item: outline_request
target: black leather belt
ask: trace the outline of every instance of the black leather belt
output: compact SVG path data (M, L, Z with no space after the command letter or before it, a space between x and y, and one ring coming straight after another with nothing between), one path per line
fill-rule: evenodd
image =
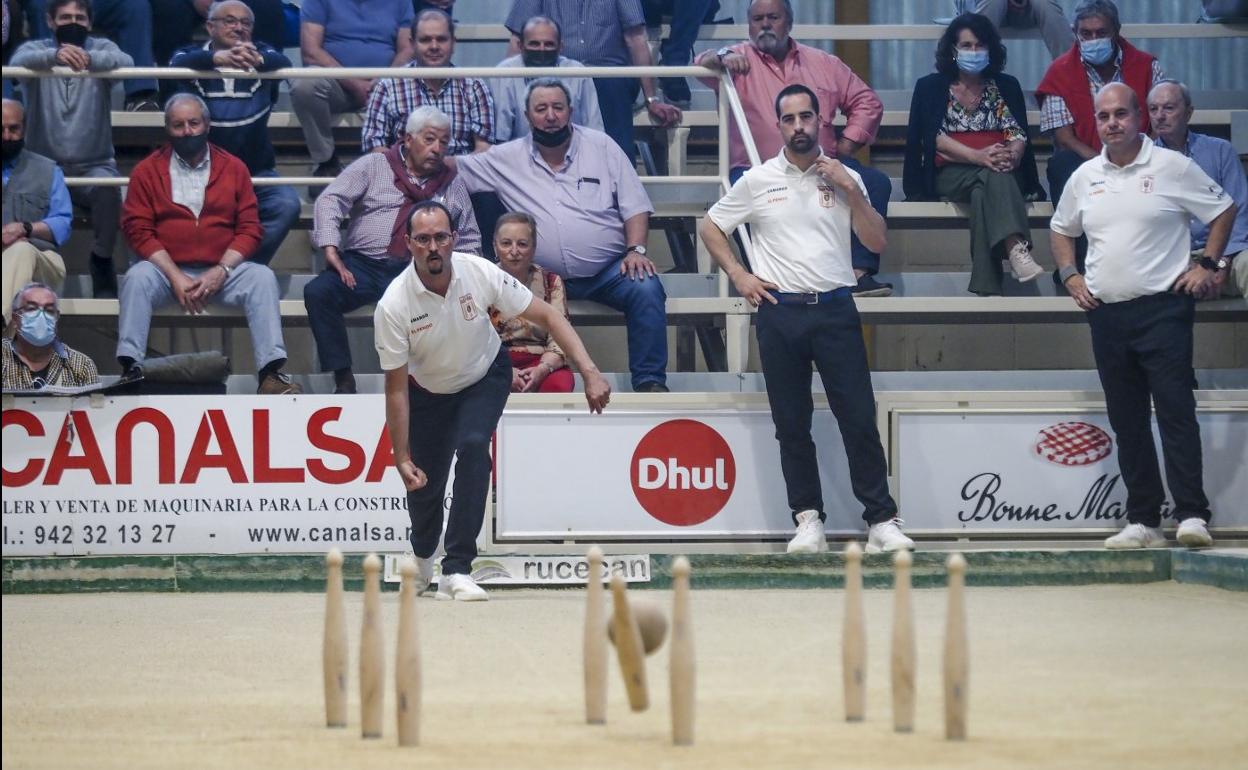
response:
M847 286L825 292L795 293L770 291L780 304L803 304L812 305L830 301L835 297L845 297L852 296L852 288Z

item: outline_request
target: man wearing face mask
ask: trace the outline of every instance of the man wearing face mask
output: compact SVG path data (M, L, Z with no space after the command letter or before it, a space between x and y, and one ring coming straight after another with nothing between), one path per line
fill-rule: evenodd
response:
M20 103L5 98L2 110L3 136L3 218L2 297L5 321L10 319L10 302L19 288L34 280L59 286L65 276L64 261L55 249L69 237L72 217L72 206L62 171L52 160L24 148L24 111Z
M119 177L112 140L111 93L118 81L106 78L35 78L23 80L21 86L27 107L28 147L57 162L67 176L108 178ZM11 65L46 71L60 65L76 71L106 71L134 65L133 59L108 38L88 36L92 28L92 12L89 0L51 0L47 6L51 38L25 42L14 54ZM89 264L94 298L116 298L117 284L113 254L117 236L121 206L120 187L75 187L69 192L73 203L85 209L91 216L93 240Z
M247 317L261 394L297 394L302 390L280 371L287 358L281 328L278 284L274 273L266 266L249 261L262 236L250 174L242 161L207 141L211 115L200 97L183 93L172 96L165 106L165 129L170 142L139 162L132 172L121 223L127 242L140 260L127 271L119 302L117 359L127 373L143 364L153 310L176 302L190 315L202 314L210 303L241 307Z
M535 16L525 23L521 33L521 53L501 61L498 67L582 67L583 63L562 55L562 34L557 22L546 16ZM494 78L490 84L495 110L495 142L500 143L528 135L530 127L525 114L524 100L528 86L534 78ZM603 131L603 120L600 112L597 93L592 79L568 77L560 80L570 91L573 106L572 123Z
M5 335L2 342L3 386L4 391L40 389L47 386L78 387L96 384L99 379L96 365L89 357L64 345L56 335L59 316L59 306L57 294L47 285L35 282L26 285L14 299L11 307L12 319L9 325L10 334Z
M1055 150L1047 166L1050 195L1056 209L1067 181L1078 167L1101 152L1102 144L1098 136L1093 104L1094 96L1102 86L1111 82L1123 82L1135 92L1140 103L1144 103L1151 88L1165 77L1156 57L1136 48L1122 37L1118 8L1112 0L1081 0L1074 11L1075 45L1051 64L1036 90L1036 96L1041 108L1041 131L1052 135ZM1077 250L1077 268L1083 271L1087 240L1081 238ZM1145 113L1141 130L1148 134L1150 129L1148 117Z
M315 201L312 243L323 250L328 267L304 288L304 300L322 371L334 372L335 393L352 394L356 391L344 314L378 300L392 281L410 262L402 235L408 213L423 200L441 201L452 215L457 235L457 251L480 256L481 238L467 187L444 162L450 140L451 120L436 107L422 106L409 115L403 140L392 145L384 154L368 153L346 167Z
M631 382L635 392L666 392L667 344L666 295L647 252L649 218L654 210L632 163L608 134L571 123L570 94L560 80L545 78L530 83L525 103L532 134L494 147L486 152L452 159L470 192L495 191L508 210L530 212L537 222L536 264L564 278L568 299L601 302L625 314Z

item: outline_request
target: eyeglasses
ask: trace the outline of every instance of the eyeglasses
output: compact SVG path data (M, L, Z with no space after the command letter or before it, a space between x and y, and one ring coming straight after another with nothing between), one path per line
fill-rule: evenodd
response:
M422 248L428 248L431 244L435 244L440 247L450 243L453 237L452 233L443 231L433 235L423 234L413 236L409 236L411 241Z
M210 18L209 21L223 25L227 27L238 27L249 30L254 27L254 21L250 19L233 17L233 16Z

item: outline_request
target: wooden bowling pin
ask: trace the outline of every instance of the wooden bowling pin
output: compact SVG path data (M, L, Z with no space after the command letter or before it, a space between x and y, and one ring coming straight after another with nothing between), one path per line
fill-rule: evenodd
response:
M955 553L948 559L948 596L947 623L944 650L945 732L948 740L965 740L967 733L969 664L964 592L967 563L961 554Z
M365 558L363 566L365 579L363 617L359 658L360 695L361 701L361 733L363 738L381 738L384 701L384 642L382 628L380 584L381 560L374 554L370 554Z
M605 629L605 591L603 583L603 573L604 555L600 547L594 546L587 552L588 570L586 589L587 594L583 649L586 723L591 724L604 724L606 720L607 686L607 641Z
M843 627L842 660L845 712L845 719L851 722L862 721L865 715L866 651L866 634L862 592L863 588L861 567L862 561L862 548L852 540L845 548L845 613Z
M342 567L344 559L340 549L334 548L326 555L326 601L323 646L323 670L327 727L347 727L347 695L348 635L346 621Z
M694 739L695 713L695 671L694 646L690 602L690 565L687 557L681 556L675 560L672 567L673 591L670 654L670 685L672 736L673 744L679 746L693 745Z
M625 579L618 574L611 577L611 588L613 596L613 614L615 646L631 709L636 712L645 711L649 704L643 644L639 627L630 609Z
M395 664L396 705L398 746L419 746L421 705L421 659L418 629L416 580L417 566L411 559L405 559L400 569L402 578L399 600L399 620Z
M914 727L915 706L916 644L911 595L911 567L913 558L908 550L902 549L895 555L894 609L891 662L892 701L894 730L898 732L912 732Z

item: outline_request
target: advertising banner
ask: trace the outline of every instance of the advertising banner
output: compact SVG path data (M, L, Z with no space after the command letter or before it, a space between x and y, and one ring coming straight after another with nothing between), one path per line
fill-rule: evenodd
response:
M470 573L475 581L484 585L544 585L572 586L585 585L589 572L589 562L584 556L516 556L491 555L479 557L473 562ZM651 581L650 560L649 555L612 555L604 558L603 583L618 573L628 583L643 583ZM383 575L386 582L401 583L400 557L386 554ZM440 573L440 565L435 565L435 583Z
M571 538L700 539L792 536L793 528L769 411L694 411L690 417L676 417L671 413L622 412L604 416L526 410L504 413L497 437L497 485L496 540ZM843 445L833 417L826 409L814 412L814 433L829 531L862 531L861 506L851 494Z
M1126 490L1118 469L1118 447L1105 413L1042 411L991 413L897 411L896 415L901 508L909 531L959 531L971 534L1000 532L1041 533L1075 529L1117 530L1126 523ZM1211 530L1248 530L1248 411L1201 411L1197 412L1203 451L1204 486L1213 514ZM1163 528L1178 525L1169 495L1162 509ZM1157 458L1163 457L1154 424Z

